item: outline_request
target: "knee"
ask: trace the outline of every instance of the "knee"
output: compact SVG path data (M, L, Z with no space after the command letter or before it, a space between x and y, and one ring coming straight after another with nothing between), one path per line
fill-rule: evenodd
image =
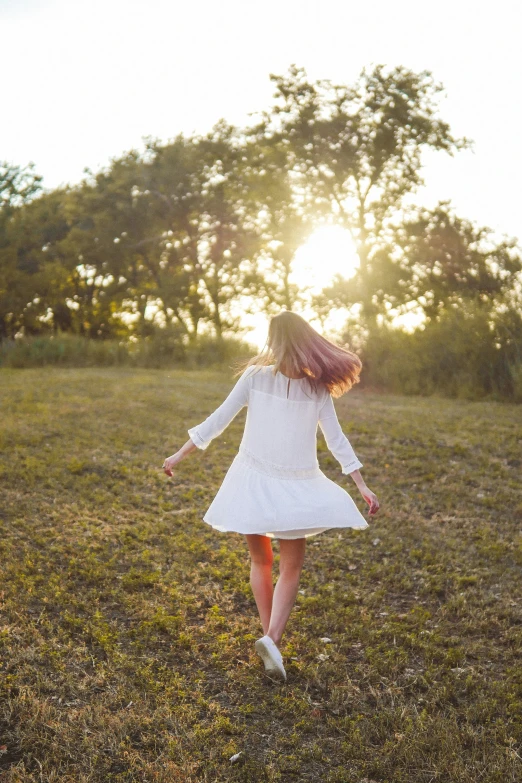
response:
M305 553L304 539L300 539L296 541L294 540L287 541L283 540L280 541L280 556L279 569L281 574L298 577L302 569L304 563Z
M301 572L303 566L304 558L299 558L295 559L291 558L293 559L286 560L280 564L280 573L290 576L298 576Z
M254 566L266 568L272 568L273 562L274 557L272 552L266 552L257 554L251 556L251 566Z

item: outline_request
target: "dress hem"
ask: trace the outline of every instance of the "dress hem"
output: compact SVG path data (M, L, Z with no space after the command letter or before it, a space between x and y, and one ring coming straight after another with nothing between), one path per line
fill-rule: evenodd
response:
M344 529L365 530L371 526L367 523L363 525L349 524L337 524L333 523L323 526L316 524L312 526L300 528L291 527L284 529L280 529L276 531L266 530L259 531L251 530L246 531L229 528L224 528L218 525L215 525L203 518L202 521L210 527L220 533L237 533L243 535L262 535L266 536L271 533L274 538L280 533L290 533L294 530L315 530L320 527L325 529L322 532L329 530L339 530Z

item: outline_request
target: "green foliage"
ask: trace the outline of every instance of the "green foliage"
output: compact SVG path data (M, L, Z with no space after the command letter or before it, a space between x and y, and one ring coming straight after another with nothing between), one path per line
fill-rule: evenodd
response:
M522 258L515 239L494 242L491 238L492 229L479 228L455 214L448 201L441 201L431 210L420 208L413 209L401 225L395 228L391 245L379 251L381 263L395 255L392 266L396 270L397 286L390 286L395 296L389 299L388 286L378 289L381 301L387 300L396 306L406 301L413 303L430 321L442 316L450 309L471 303L479 307L479 317L486 310L495 313L500 305L506 302L516 290L522 267ZM380 264L375 269L380 274Z
M53 365L64 366L114 366L125 364L129 361L129 352L127 347L115 340L99 341L64 333L56 336L48 335L39 337L35 336L20 339L4 340L0 345L0 366L17 368Z
M362 353L363 365L362 384L398 393L428 395L432 394L469 399L486 398L522 402L520 381L522 368L522 318L519 313L500 313L493 322L486 309L472 305L461 306L443 312L439 319L409 334L400 330L383 327L372 331ZM510 320L510 340L502 339L503 322Z
M23 368L55 365L67 367L122 366L148 367L155 368L178 365L190 368L221 365L225 362L250 357L255 351L255 347L235 337L228 337L218 341L211 335L201 335L188 344L179 329L156 329L153 334L138 341L95 340L66 333L54 335L37 336L0 341L0 367Z
M14 165L12 165L5 161L0 161L0 216L4 219L8 218L16 208L29 202L41 189L41 185L42 177L34 173L34 164L32 163L24 168Z
M437 98L442 88L428 71L416 73L402 66L387 69L379 63L370 71L364 68L353 85L338 85L326 79L311 83L304 69L293 65L285 76L270 76L276 87L275 103L260 127L260 135L287 150L295 180L319 215L330 214L352 233L360 261L360 268L348 286L352 298L347 304L360 303L362 319L372 322L379 311L374 295L375 286L382 278L380 251L396 215L400 213L405 198L423 184L421 173L422 151L429 148L450 153L471 147L471 140L454 138L448 124L437 117Z
M311 301L320 320L336 308L346 315L347 341L365 356L362 384L409 394L437 394L522 401L521 251L514 239L493 242L490 229L478 227L454 214L449 201L441 201L432 209L405 207L405 201L422 183L422 152L429 149L452 154L471 145L470 139L454 137L448 124L438 116L437 100L442 89L430 72L380 66L363 70L352 85L336 85L327 80L311 82L303 69L292 66L285 76L270 76L276 87L275 101L257 125L242 130L220 119L207 135L177 136L166 144L149 139L142 153L132 149L77 185L41 193L40 178L31 170L0 163L0 367L49 366L213 366L249 353L241 338L243 313L272 315L282 307L300 310L309 289L291 282L295 253L317 225L335 222L351 230L361 265L350 279L340 275ZM413 309L425 317L426 328L411 335L389 330L393 318Z

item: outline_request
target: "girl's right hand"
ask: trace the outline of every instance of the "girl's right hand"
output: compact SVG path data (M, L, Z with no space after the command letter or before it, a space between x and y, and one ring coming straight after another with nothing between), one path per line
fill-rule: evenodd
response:
M380 506L376 495L365 485L359 488L362 496L369 505L369 515L374 515L378 510Z

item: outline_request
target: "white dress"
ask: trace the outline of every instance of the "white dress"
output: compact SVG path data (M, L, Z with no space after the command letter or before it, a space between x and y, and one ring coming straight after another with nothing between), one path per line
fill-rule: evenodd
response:
M247 415L241 443L217 493L202 519L218 531L265 535L272 538L303 538L334 528L366 529L369 525L346 490L328 478L320 469L317 456L317 425L322 429L328 448L341 465L343 475L363 467L339 424L331 395L323 385L314 393L307 379L291 379L279 372L274 375L274 365L264 366L252 365L245 370L224 402L200 424L187 430L191 440L199 449L206 449L213 438L221 434L243 407L247 405Z

